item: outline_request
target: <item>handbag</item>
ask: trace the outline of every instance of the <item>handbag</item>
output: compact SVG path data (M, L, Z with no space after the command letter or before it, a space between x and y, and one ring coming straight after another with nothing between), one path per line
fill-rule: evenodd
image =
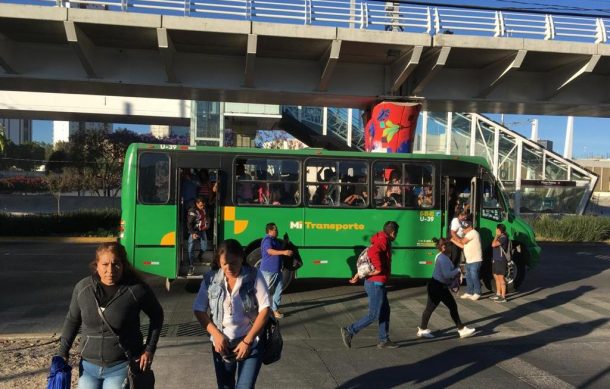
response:
M263 344L264 348L262 359L263 364L268 365L280 360L283 347L283 341L278 320L274 317L270 315L261 334L260 339Z
M154 371L150 367L146 370L141 370L138 363L128 350L121 345L119 336L108 323L98 303L97 308L98 314L104 323L112 333L119 341L119 346L124 352L129 362L127 379L129 385L129 389L154 389L155 381Z

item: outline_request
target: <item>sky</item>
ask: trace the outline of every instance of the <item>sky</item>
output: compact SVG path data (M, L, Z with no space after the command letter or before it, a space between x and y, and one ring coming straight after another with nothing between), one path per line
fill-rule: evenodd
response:
M503 8L513 8L550 11L554 13L562 12L573 13L586 13L610 17L610 0L466 0L417 0L421 2L426 2L436 4L469 5ZM610 136L606 135L610 129L610 118L576 117L574 123L574 136L573 155L577 158L581 158L602 156L606 158L610 156ZM531 130L531 119L538 119L539 139L546 139L554 141L554 150L559 153L563 153L567 117L555 116L517 115L504 115L504 122L507 127L529 137ZM33 125L33 136L34 140L48 143L52 143L52 122L36 120ZM115 124L114 128L126 128L140 133L149 132L149 126L122 124ZM494 120L501 122L500 115L488 115Z

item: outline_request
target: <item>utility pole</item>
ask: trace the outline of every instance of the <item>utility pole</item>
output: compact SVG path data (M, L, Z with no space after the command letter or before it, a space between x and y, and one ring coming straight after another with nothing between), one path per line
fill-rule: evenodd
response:
M573 135L574 117L569 115L567 119L566 132L564 150L564 155L563 153L564 158L568 159L572 159L573 139Z

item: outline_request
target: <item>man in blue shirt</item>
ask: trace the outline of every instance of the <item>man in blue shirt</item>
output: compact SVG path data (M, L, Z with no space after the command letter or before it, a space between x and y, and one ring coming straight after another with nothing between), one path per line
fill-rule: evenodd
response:
M283 255L289 257L293 255L292 250L281 250L282 242L277 239L278 234L278 230L275 223L268 223L266 226L266 234L261 243L261 247L262 259L260 269L269 289L269 293L272 298L272 306L273 315L277 318L283 318L283 314L279 310L283 286L282 271L282 262L280 256Z

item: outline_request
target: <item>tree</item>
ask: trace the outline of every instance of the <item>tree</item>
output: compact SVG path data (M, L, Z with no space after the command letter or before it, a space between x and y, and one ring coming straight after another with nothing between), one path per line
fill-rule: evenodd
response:
M70 167L64 168L62 173L49 172L45 178L45 181L50 191L56 199L57 203L57 216L61 215L61 211L60 202L62 193L69 191L76 189L75 188L81 180L81 174L76 168Z
M8 141L5 134L6 134L6 132L4 127L1 123L0 126L0 155L4 154L4 151L7 145Z

